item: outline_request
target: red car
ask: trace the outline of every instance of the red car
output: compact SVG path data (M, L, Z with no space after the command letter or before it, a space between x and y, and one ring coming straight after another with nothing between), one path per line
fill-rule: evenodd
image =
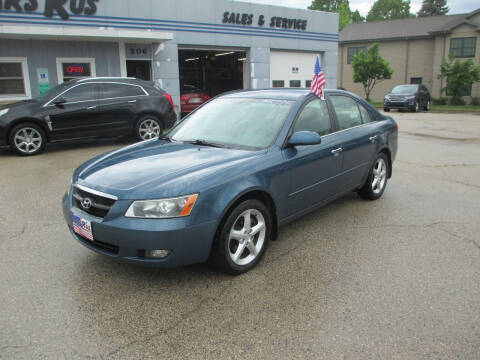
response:
M184 85L182 89L182 93L180 98L181 102L181 110L182 114L186 114L191 112L201 105L209 100L210 96L199 89L192 85Z

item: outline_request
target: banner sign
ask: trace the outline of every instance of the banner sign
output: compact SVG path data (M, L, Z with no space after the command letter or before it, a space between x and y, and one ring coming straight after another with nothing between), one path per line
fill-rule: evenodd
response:
M254 14L240 13L230 12L226 11L228 12L224 12L222 22L225 24L230 24L250 26L255 23L259 26L265 26L266 24L271 28L299 30L305 31L307 27L307 20L302 19L298 19L278 17L272 17L267 21L264 15L260 15L257 20Z
M94 15L97 11L97 3L101 0L45 0L45 6L43 10L44 16L48 17L52 17L56 15L60 16L64 20L69 20L70 14L79 15ZM17 0L5 0L0 2L0 10L14 10L19 13L25 12L28 13L37 11L39 7L38 0L27 0L23 1Z

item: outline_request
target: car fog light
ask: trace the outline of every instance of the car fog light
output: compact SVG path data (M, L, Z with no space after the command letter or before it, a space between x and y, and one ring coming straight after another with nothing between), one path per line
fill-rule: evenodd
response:
M171 250L166 250L160 249L162 250L146 250L145 253L145 257L148 258L155 258L159 259L166 258L171 252Z

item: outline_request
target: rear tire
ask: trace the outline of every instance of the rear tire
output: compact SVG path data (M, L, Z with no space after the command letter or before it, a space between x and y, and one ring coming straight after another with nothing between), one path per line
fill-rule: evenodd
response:
M23 123L14 127L10 133L9 139L9 143L12 150L19 155L24 156L31 156L39 154L43 152L45 148L47 139L44 130L39 126L33 123Z
M370 171L366 182L362 188L357 192L361 197L368 200L376 200L380 198L383 194L387 185L388 176L389 172L389 163L387 157L384 153L380 153L375 160L373 165Z
M272 234L272 221L269 209L260 201L254 199L244 201L234 208L226 218L217 234L212 249L210 259L214 266L223 271L233 275L238 275L247 272L256 266L263 256L266 250Z
M163 131L163 125L161 121L157 117L153 115L145 115L140 118L137 122L135 129L135 138L140 141L143 141L152 139L157 138L162 135Z

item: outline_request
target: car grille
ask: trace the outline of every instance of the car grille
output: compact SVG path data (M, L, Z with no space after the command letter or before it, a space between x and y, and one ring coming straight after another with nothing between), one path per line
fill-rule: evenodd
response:
M107 214L116 201L113 199L90 192L79 188L75 185L73 192L73 200L74 206L83 211L89 214L100 218L104 218Z
M390 95L389 98L390 101L393 102L403 102L405 101L405 97L401 96Z

